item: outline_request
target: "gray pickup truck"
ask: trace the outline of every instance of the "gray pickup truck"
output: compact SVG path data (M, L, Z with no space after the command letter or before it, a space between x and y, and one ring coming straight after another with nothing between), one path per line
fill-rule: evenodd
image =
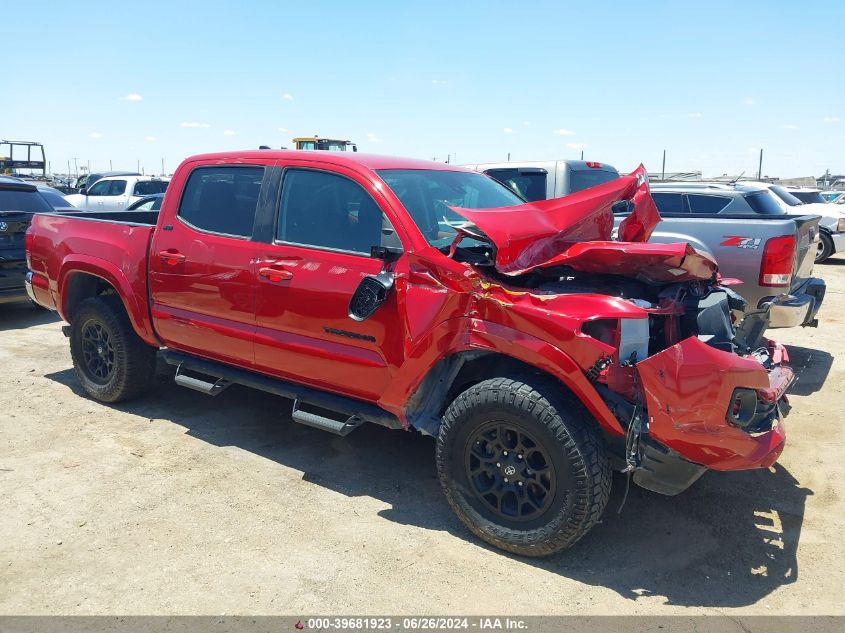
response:
M658 201L662 219L649 240L658 243L688 242L698 250L712 255L718 263L721 277L736 279L742 282L736 289L748 303L746 313L770 303L769 327L815 326L826 288L824 280L811 276L820 233L819 216L766 215L733 214L707 208L686 208L674 214ZM619 172L604 163L577 161L515 161L506 163L486 163L466 166L501 181L530 201L559 197L597 185L617 177ZM616 215L616 227L624 219L624 215ZM748 190L747 195L758 193Z

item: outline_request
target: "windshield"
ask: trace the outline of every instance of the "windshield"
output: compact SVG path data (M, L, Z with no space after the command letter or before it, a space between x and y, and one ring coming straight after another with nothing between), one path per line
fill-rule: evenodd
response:
M791 191L790 194L806 204L819 203L826 203L825 199L820 192L812 191Z
M774 197L767 191L762 191L745 196L745 200L757 214L772 215L784 215L786 212L778 203Z
M11 211L15 211L35 213L46 212L52 212L53 208L47 202L38 192L33 190L27 191L8 189L0 189L0 211L4 212Z
M429 243L438 248L448 246L454 239L456 234L455 225L469 225L468 221L447 208L453 206L471 209L496 208L524 204L522 199L496 180L477 173L419 169L399 170L378 170L378 174L399 199Z
M769 189L773 192L784 202L790 206L799 206L803 204L803 202L794 196L782 187L778 186L774 186Z

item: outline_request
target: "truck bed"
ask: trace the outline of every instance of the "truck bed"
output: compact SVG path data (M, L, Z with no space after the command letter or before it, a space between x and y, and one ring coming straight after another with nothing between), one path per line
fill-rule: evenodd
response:
M71 322L70 315L66 314L60 288L67 294L73 291L76 283L96 283L96 279L102 279L118 289L127 306L130 319L138 332L147 343L157 344L149 315L147 274L148 268L148 252L159 211L99 212L80 211L37 214L32 217L30 235L33 242L29 249L30 254L31 287L36 300L46 307L58 310L64 320ZM73 280L64 278L72 271Z

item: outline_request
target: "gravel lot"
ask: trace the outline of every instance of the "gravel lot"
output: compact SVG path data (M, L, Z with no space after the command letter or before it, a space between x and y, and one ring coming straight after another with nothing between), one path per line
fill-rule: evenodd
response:
M474 539L451 514L435 477L432 439L369 426L342 439L289 422L289 401L234 386L215 399L175 386L164 366L156 392L139 401L108 407L85 398L78 387L57 316L25 304L0 306L0 614L351 614L355 613L416 614L676 614L681 613L844 614L845 558L841 537L845 528L845 435L842 424L845 258L816 267L829 285L819 329L776 330L775 337L787 344L800 379L792 388L788 447L772 470L725 474L709 473L681 497L667 498L633 487L621 515L617 511L625 482L617 477L605 520L571 550L550 559L534 560L506 556Z

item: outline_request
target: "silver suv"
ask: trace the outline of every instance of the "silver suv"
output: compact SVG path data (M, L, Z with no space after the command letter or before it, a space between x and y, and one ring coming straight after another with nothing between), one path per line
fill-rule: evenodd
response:
M677 213L711 215L783 215L787 213L772 197L766 188L746 183L714 183L681 182L677 183L655 183L650 185L652 195L661 214L672 214Z

